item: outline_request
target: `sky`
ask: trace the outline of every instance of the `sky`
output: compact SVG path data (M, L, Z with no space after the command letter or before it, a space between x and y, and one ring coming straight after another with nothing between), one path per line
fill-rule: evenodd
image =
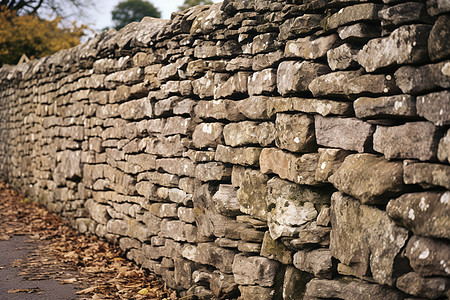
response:
M89 13L87 22L91 25L94 30L100 30L106 27L112 27L111 12L116 5L121 1L119 0L96 0L96 9ZM152 0L151 3L161 11L163 19L169 19L172 12L177 11L177 7L183 4L185 0ZM220 2L223 0L211 0L214 2Z

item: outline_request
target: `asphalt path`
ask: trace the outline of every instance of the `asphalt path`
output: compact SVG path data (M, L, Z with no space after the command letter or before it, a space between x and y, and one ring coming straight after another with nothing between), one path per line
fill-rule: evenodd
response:
M32 255L33 250L37 250L39 245L38 242L29 240L27 236L14 236L5 241L0 241L0 300L6 300L15 299L28 300L47 299L52 300L65 299L81 299L75 294L78 290L74 284L63 284L59 281L52 279L34 280L26 279L20 267L22 265L27 263L27 259ZM39 265L37 271L39 273Z

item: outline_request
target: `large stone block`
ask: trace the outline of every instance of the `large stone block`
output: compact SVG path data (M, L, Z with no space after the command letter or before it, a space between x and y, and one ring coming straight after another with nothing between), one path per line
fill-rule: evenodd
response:
M328 180L339 190L361 200L362 203L369 204L386 204L390 197L396 196L406 189L403 180L403 168L401 162L390 162L383 158L372 154L353 154L346 157L343 163L340 167Z
M226 120L233 121L237 121L245 119L244 115L239 111L238 106L238 102L231 100L216 100L212 101L199 101L195 107L194 110L195 115L200 118L207 119Z
M221 123L204 123L196 126L192 138L195 147L200 148L209 147L207 146L213 147L217 146L221 142L222 138L222 134L223 126Z
M426 188L437 186L438 187L440 186L450 190L450 166L441 164L421 163L406 161L404 161L404 180L406 184L419 184Z
M404 298L402 294L386 286L352 279L348 278L347 280L334 280L320 279L314 278L306 285L306 296L317 298L327 298L350 299L360 298L365 299L399 300Z
M430 23L432 24L434 20L427 14L426 7L425 3L415 2L407 2L384 8L379 11L378 15L381 20L382 27L389 27L398 26L403 24L420 23Z
M320 76L329 72L328 66L318 63L311 62L307 61L298 62L292 61L283 61L279 66L277 72L277 85L278 91L282 96L290 95L294 94L298 92L303 92L308 90L308 85L316 78Z
M414 64L426 61L428 52L428 39L431 29L430 25L419 24L417 25L408 25L402 26L392 32L389 37L374 39L368 42L358 54L358 62L364 67L367 72L372 72L380 68L389 66L395 64Z
M272 288L268 288L259 286L247 285L240 285L239 288L242 300L269 300L273 299L274 291Z
M388 96L375 98L363 97L359 98L353 103L356 117L359 118L366 118L370 119L374 118L395 117L412 117L416 116L416 102L414 97L410 95L402 95Z
M328 50L330 50L336 41L337 37L336 33L328 36L318 37L310 36L287 42L285 48L285 57L299 57L303 59L316 59L322 57L326 55Z
M145 143L146 147L146 153L158 155L163 157L167 157L180 156L184 149L181 139L180 135L172 135L174 136L164 137L163 136L157 137L152 137L147 139L143 139L141 143Z
M293 115L289 114L278 113L276 117L275 127L276 129L276 145L280 148L288 150L292 152L309 152L315 150L316 147L314 131L314 120L311 116L304 114L297 114Z
M437 60L448 58L450 57L450 46L445 41L449 40L450 34L450 15L444 14L438 18L433 27L430 33L428 41L428 50L430 58L434 61L439 61Z
M355 118L322 117L323 116L315 115L315 135L317 144L329 147L337 148L341 148L345 150L351 150L360 152L364 152L369 146L374 129L374 126Z
M164 171L168 173L175 174L181 176L185 176L194 177L195 173L195 165L190 159L184 158L165 158L161 159L156 159L156 169L159 171Z
M234 266L234 260L236 252L232 250L221 248L213 243L198 243L197 245L185 244L183 248L181 253L183 257L189 260L203 264L211 265L217 268L222 272L227 273L232 273Z
M263 33L265 34L258 35L253 38L253 42L251 44L251 53L254 54L265 53L274 51L278 50L279 46L279 42L277 40L277 34L275 33Z
M215 207L218 212L227 216L235 216L240 214L240 205L237 199L237 189L231 185L224 184L220 184L218 190L212 198Z
M433 276L441 276L450 277L450 245L447 240L440 240L422 237L415 235L409 240L405 251L405 255L409 260L411 266L415 272L424 277Z
M381 284L393 285L395 281L394 272L396 271L395 258L404 246L408 238L408 232L406 229L396 226L386 213L374 207L363 205L357 200L338 192L333 194L331 204L331 221L332 227L330 248L332 256L334 257L353 270L355 276L362 278L366 276L369 268L374 280Z
M326 182L331 175L338 170L344 161L347 156L352 152L340 149L324 148L319 148L318 151L320 155L317 168L315 174L315 180L320 181Z
M442 162L450 162L450 130L448 130L446 134L444 136L439 142L438 149L438 159Z
M246 95L248 90L248 84L251 72L238 72L229 78L225 81L215 85L214 90L214 99L218 99L228 97L232 97Z
M279 26L279 30L280 32L278 38L280 40L286 40L292 37L299 36L304 36L308 34L318 30L322 28L322 23L324 16L320 14L304 14L296 18L289 19Z
M215 160L218 161L227 163L236 164L247 166L257 166L259 163L259 159L261 151L261 148L251 147L244 147L236 148L220 145L218 145L216 149Z
M349 85L352 80L362 75L362 71L358 70L356 71L340 71L327 74L321 76L315 79L309 84L308 88L312 93L315 97L322 96L328 96L333 95L339 96L348 95L347 90Z
M257 285L265 287L270 287L274 285L276 275L279 263L264 257L256 256L250 256L243 254L237 254L234 258L232 269L234 277L235 282L239 284L246 285Z
M274 177L267 182L267 196L266 198L268 210L268 223L270 235L274 240L282 236L296 236L304 228L300 226L313 220L317 217L318 213L314 205L315 204L329 203L329 193L293 183Z
M410 272L398 278L396 286L402 291L408 294L429 299L434 299L444 297L450 288L450 278L445 278L439 277L425 278L420 276L414 272Z
M233 147L247 145L255 144L259 144L262 146L266 146L272 144L275 138L275 126L269 122L259 123L251 121L245 121L237 123L231 123L224 126L223 131L224 138L225 144Z
M271 239L269 232L265 231L264 237L261 248L260 255L266 257L270 259L279 261L280 263L288 265L292 264L293 258L292 259L293 251L287 248L283 243L278 240Z
M405 194L398 198L390 201L387 206L386 210L389 216L401 226L403 226L414 232L415 234L428 237L443 238L450 239L450 192L425 192L421 193L415 193Z
M329 249L319 248L320 249L308 250L301 250L295 253L293 257L293 263L295 267L303 271L314 274L315 277L331 279L332 264L332 260L331 253Z
M327 50L327 60L329 67L333 70L343 70L351 68L358 66L357 59L357 55L359 51L358 48L356 48L347 43L345 43L338 47L331 49Z
M429 0L426 2L428 14L429 13L432 16L436 16L446 12L450 12L450 3L449 3L445 0Z
M248 82L248 95L257 95L273 93L276 89L277 86L276 81L277 78L276 73L276 69L266 69L259 72L255 72L252 76L249 77Z
M218 181L222 180L229 179L231 175L231 168L226 166L222 163L218 162L209 162L207 163L197 164L195 171L195 178L201 181Z
M375 151L383 153L385 157L389 159L404 158L418 159L423 161L435 159L437 152L437 148L439 140L439 131L431 122L409 122L402 125L389 127L377 126L376 130L373 137L373 147Z
M177 220L173 220L163 219L161 223L161 230L158 235L162 237L170 238L176 241L186 241L190 243L194 243L197 242L197 229L195 225L185 223L181 221Z
M343 8L336 13L332 15L326 19L326 29L334 29L346 24L353 23L359 21L363 21L378 20L378 13L383 7L383 5L368 3L363 4L351 5Z
M309 99L310 98L288 97L290 98L282 97L272 97L268 103L268 111L270 116L272 116L279 112L298 111L308 113L315 113L319 114L323 116L332 115L353 115L352 104L348 102L340 102L336 101L313 98Z
M265 120L270 119L268 112L267 104L268 104L271 98L267 96L252 96L248 98L240 101L239 100L238 105L239 111L246 117L250 119L257 120Z
M437 126L450 125L450 90L445 90L445 91L433 93L417 97L417 111L418 115L423 117L429 121L433 122ZM448 68L449 88L450 86L450 62L448 62Z
M242 180L240 183L240 187L237 193L237 198L240 204L240 210L244 213L248 214L256 218L263 220L267 220L267 206L265 198L266 198L267 190L266 185L269 178L268 176L258 171L249 169L245 169L242 175Z

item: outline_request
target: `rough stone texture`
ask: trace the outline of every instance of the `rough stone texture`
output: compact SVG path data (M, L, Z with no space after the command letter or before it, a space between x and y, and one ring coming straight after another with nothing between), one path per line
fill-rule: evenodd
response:
M324 117L316 115L315 118L315 129L316 141L318 145L356 151L363 152L367 149L374 130L373 126L363 121L353 118Z
M326 21L326 29L334 29L346 24L364 20L378 20L378 13L383 7L383 5L374 4L370 3L365 3L346 7L340 10L336 13L330 16Z
M346 157L340 168L328 179L332 184L341 191L361 200L364 204L374 204L387 203L390 197L400 194L405 188L403 181L403 170L402 163L398 162L390 162L383 158L372 154L353 154Z
M258 165L259 161L259 157L261 152L261 148L250 147L246 148L234 148L221 145L218 145L216 150L215 159L217 161L228 163L243 165L245 166Z
M254 256L250 256L243 254L239 254L234 257L233 265L233 269L234 279L236 283L244 285L252 285L257 284L264 287L269 287L273 286L276 274L276 271L278 266L277 262L264 257Z
M330 49L327 52L327 61L329 65L331 70L343 70L351 68L358 66L357 57L359 50L353 47L346 43L336 48Z
M332 226L330 250L331 248L331 255L354 270L356 276L362 278L367 275L369 267L373 278L378 283L383 284L394 285L394 280L395 258L406 243L408 236L408 231L400 227L396 226L394 222L390 220L386 213L376 208L360 204L358 200L338 192L333 194L331 204L331 220Z
M450 166L446 165L435 164L425 163L419 163L407 161L404 161L404 182L407 184L419 184L426 188L428 187L441 186L450 189Z
M298 114L294 115L278 113L276 116L275 129L276 127L276 138L275 140L277 147L288 150L292 152L310 152L316 148L314 132L314 121L312 117L304 114Z
M224 138L225 144L229 145L233 147L247 145L255 144L259 144L262 146L267 146L273 143L276 133L274 124L268 122L260 123L249 121L244 121L237 123L231 123L224 126L223 131Z
M437 126L450 125L450 91L443 91L441 92L431 93L426 95L417 97L417 111L418 115L423 117L429 121L433 122ZM449 76L450 74L450 62L448 62L448 70ZM449 77L449 86L450 88L450 75Z
M396 286L405 293L416 296L430 299L434 299L446 296L446 292L450 289L450 279L446 278L424 278L420 276L414 272L410 272L398 278Z
M349 278L345 278L341 281L321 279L313 279L307 284L305 296L320 298L330 298L351 299L355 298L373 299L373 300L377 299L396 300L403 299L403 296L399 293L385 286L371 283L368 283Z
M273 296L275 291L272 289L259 286L251 286L240 285L239 288L241 295L242 300L261 300L272 299Z
M439 141L438 150L438 159L442 162L450 162L450 131L447 131L447 132L443 138Z
M375 151L382 153L387 159L402 158L418 159L423 161L430 160L436 157L439 138L439 133L437 128L432 123L426 122L408 122L403 125L390 127L378 126L377 127L373 137L373 147Z
M439 59L449 58L450 54L450 46L445 41L449 39L450 33L449 27L450 19L450 15L446 14L448 15L443 15L438 18L433 27L430 34L428 41L428 50L430 58L434 61L441 60Z
M319 148L318 150L320 157L318 162L318 166L315 173L315 179L318 181L328 181L328 179L333 173L337 171L344 161L347 156L351 154L351 152L346 150L338 149L323 148Z
M370 40L358 54L358 63L363 66L367 72L372 72L380 68L389 66L395 64L410 64L423 62L426 60L428 51L427 46L427 42L431 29L431 25L407 25L400 27L392 32L389 37Z
M357 77L362 75L362 71L339 71L323 75L315 79L309 84L308 89L312 92L315 97L322 96L327 96L336 95L338 96L347 95L347 88L350 82Z
M284 98L286 97L272 97L267 105L269 116L272 116L279 112L298 111L308 113L317 113L323 116L332 115L350 115L352 111L351 103L319 99L313 99L294 97Z
M284 244L278 241L271 238L269 232L265 232L261 250L259 255L266 257L270 259L279 261L280 263L288 265L288 264L292 264L293 260L292 256L293 252L287 248Z
M408 66L404 66L398 69L395 73L396 82L399 87L404 93L421 94L426 91L429 91L438 88L450 88L450 61L445 61L437 64L430 64L418 67Z
M372 24L366 23L357 23L351 25L338 27L338 31L339 37L343 40L347 42L358 42L356 43L366 42L373 38L379 37L381 32L380 28Z
M387 27L394 26L411 23L433 23L433 19L427 14L426 7L425 3L413 2L407 2L396 5L382 9L378 13L379 18L381 19L382 25Z
M357 99L354 103L354 108L356 117L361 118L366 118L373 119L371 118L400 117L412 117L416 116L416 103L415 98L409 95L397 95L393 96L390 96L375 98L362 97Z
M316 59L322 57L326 55L328 50L330 50L336 41L337 37L336 33L328 36L322 37L316 37L310 36L305 38L301 38L296 40L287 42L285 48L285 57L299 57L305 59Z
M308 61L297 62L293 61L283 61L279 66L277 72L277 88L279 93L284 96L290 95L308 90L308 85L317 77L321 75L329 72L328 66L321 64L317 63L313 63Z
M406 257L408 257L411 266L415 272L424 277L433 276L444 276L449 277L450 273L449 265L450 263L450 246L447 240L439 240L422 237L415 235L408 242L405 252Z
M295 253L293 259L294 266L299 269L306 272L314 274L315 277L331 279L332 261L331 253L329 249L317 249L315 250L302 250Z
M256 170L246 169L241 176L243 176L242 181L239 186L240 187L237 193L237 198L240 204L240 208L242 212L262 220L267 220L267 205L265 200L267 191L266 190L266 185L268 180L269 180L268 176Z
M221 142L222 136L223 125L220 123L205 123L199 125L196 127L192 137L194 145L199 148L203 148L209 146L217 146L217 144Z
M407 228L416 234L421 236L450 239L450 193L448 192L443 193L435 192L425 192L421 193L417 193L405 194L398 198L390 201L386 208L388 215L400 225Z
M446 12L450 12L450 5L447 1L443 0L427 0L426 4L428 13L432 16L435 16Z
M276 74L276 69L266 69L259 72L255 72L248 80L248 91L249 95L254 95L267 94L271 93L275 90L277 85L276 82L277 77Z

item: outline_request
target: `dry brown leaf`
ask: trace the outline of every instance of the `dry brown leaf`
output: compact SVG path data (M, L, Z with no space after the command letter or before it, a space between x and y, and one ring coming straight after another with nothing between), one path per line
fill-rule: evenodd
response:
M67 279L63 279L61 280L61 284L70 284L75 282L78 280L75 278L71 278Z
M30 294L31 293L39 292L42 291L38 288L28 288L26 289L15 289L9 290L6 292L10 294L15 293L22 293L22 292Z

